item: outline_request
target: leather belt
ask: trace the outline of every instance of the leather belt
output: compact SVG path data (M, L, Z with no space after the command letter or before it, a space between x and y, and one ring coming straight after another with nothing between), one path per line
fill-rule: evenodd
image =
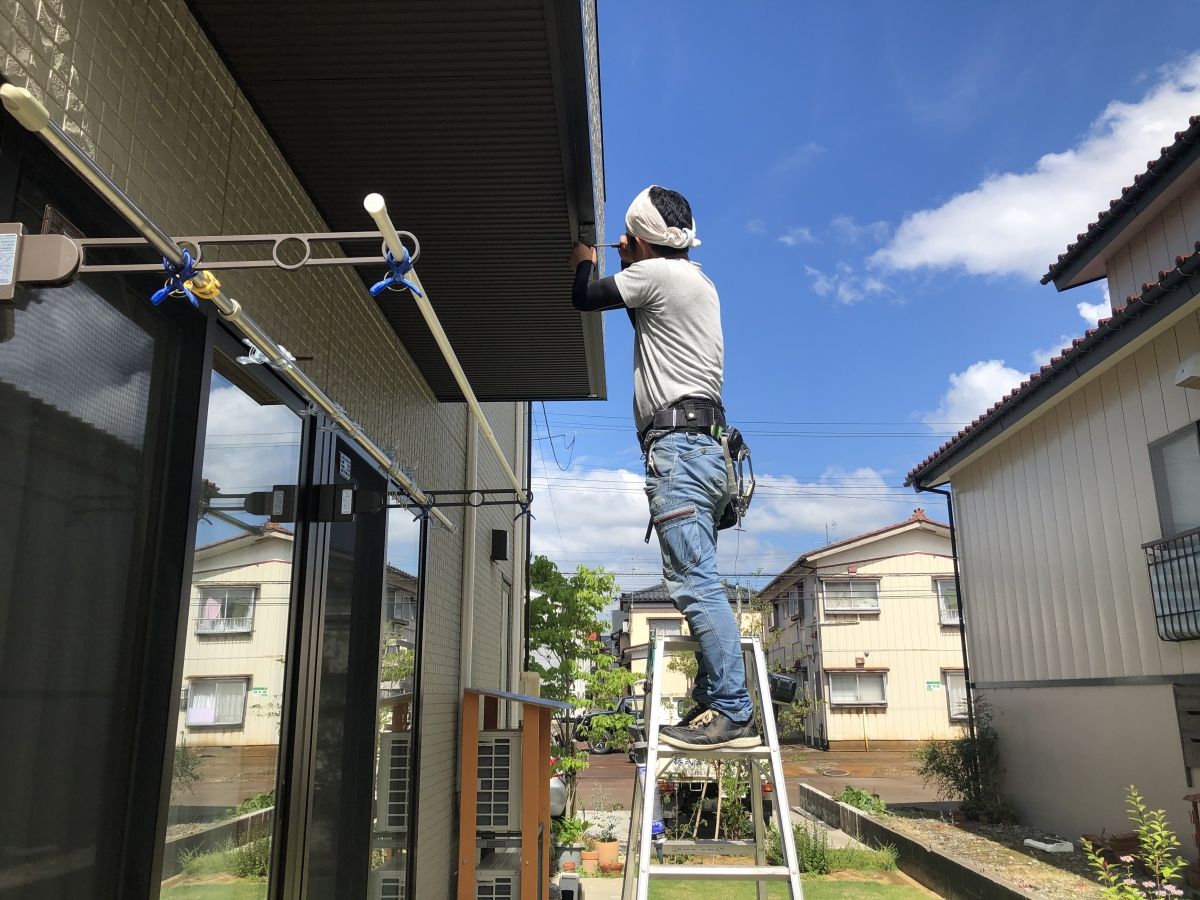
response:
M684 398L655 413L650 423L638 435L640 444L645 451L647 438L653 433L656 438L666 433L679 431L701 433L714 437L713 430L714 426L724 427L727 423L722 405L705 398Z

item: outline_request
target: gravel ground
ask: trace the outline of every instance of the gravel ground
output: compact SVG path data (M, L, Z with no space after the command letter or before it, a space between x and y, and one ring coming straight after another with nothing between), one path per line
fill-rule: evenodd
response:
M886 817L886 824L928 845L969 862L984 872L1045 900L1070 900L1102 897L1102 890L1091 878L1086 856L1076 840L1074 853L1069 854L1050 854L1022 845L1025 838L1051 842L1061 839L1036 830L1012 826L997 826L972 824L956 825L947 821L893 814Z

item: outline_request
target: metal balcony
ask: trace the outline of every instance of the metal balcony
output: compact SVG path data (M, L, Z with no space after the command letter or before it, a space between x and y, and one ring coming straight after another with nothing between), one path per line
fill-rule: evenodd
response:
M1182 641L1200 638L1200 527L1167 539L1144 544L1159 638L1166 641Z
M196 634L204 635L225 634L244 634L251 633L253 629L253 615L244 617L212 618L200 618L196 620Z

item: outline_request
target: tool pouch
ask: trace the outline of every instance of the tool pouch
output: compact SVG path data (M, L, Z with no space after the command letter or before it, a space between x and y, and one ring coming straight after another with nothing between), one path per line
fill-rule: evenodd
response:
M722 511L717 528L721 530L739 525L749 508L755 488L755 480L750 455L750 448L737 428L728 427L721 430L720 440L724 453L727 480L730 500Z

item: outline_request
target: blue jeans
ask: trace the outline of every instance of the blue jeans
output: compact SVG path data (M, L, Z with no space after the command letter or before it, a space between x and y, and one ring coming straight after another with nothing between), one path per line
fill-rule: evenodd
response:
M753 707L747 689L739 626L718 573L716 548L718 519L729 498L723 449L708 435L673 431L655 441L647 458L646 488L652 520L660 541L664 578L674 605L686 616L692 636L699 640L698 667L692 698L698 703L721 713L740 724L752 719Z

